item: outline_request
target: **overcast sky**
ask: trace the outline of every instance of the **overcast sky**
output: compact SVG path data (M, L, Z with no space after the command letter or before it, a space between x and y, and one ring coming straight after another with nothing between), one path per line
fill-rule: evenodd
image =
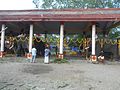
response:
M0 0L0 10L14 10L27 9L35 9L35 6L32 2L32 0Z

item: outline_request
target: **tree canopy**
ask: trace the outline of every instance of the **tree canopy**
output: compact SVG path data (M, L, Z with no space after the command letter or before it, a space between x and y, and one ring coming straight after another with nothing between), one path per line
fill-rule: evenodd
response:
M120 0L42 0L42 4L40 7L40 0L33 0L34 5L35 3L36 8L49 9L55 9L70 8L120 8Z

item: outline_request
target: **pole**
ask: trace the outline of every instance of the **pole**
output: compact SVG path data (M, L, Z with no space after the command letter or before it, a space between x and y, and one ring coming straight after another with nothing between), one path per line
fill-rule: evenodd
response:
M29 53L33 52L32 51L32 45L33 33L33 24L30 25L30 29L29 40Z
M5 36L5 24L2 24L1 35L1 50L0 51L3 52L4 52L4 48Z
M59 49L61 55L62 53L63 55L63 43L64 31L64 26L65 25L61 24L60 29L60 51Z
M94 23L92 26L92 51L91 60L94 64L95 62L96 64L97 58L95 54L96 54L95 51L96 40L95 42L96 36L96 25Z
M95 55L95 44L96 32L96 28L95 24L93 25L92 26L92 55Z
M63 42L64 34L64 23L62 22L60 26L60 45L59 54L58 58L63 59L63 48L64 40Z
M1 41L0 52L0 56L2 59L4 51L5 38L5 24L2 24L1 33Z

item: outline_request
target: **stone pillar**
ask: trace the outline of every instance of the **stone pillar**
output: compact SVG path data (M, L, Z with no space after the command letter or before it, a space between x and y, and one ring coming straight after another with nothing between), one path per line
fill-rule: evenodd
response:
M30 59L32 58L32 46L33 34L33 24L31 24L30 27L29 40L29 53L27 54L27 58Z
M96 30L96 26L94 24L92 27L92 55L95 55L95 42Z
M1 44L0 53L0 57L3 57L4 53L4 49L5 37L5 24L2 24L1 35Z
M117 40L118 46L118 57L120 57L120 39Z
M92 26L92 53L91 58L92 62L96 62L97 60L96 54L95 51L96 39L95 41L96 37L96 25L94 23Z
M65 23L61 22L60 29L60 43L59 54L58 58L63 59L64 57L63 53L63 49L64 39L63 41L64 37L64 24Z

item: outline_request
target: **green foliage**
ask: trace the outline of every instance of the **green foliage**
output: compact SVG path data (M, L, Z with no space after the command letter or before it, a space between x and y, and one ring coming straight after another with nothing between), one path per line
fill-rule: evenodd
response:
M60 64L63 63L68 63L68 61L65 57L64 59L57 58L55 59L51 62Z
M114 39L114 38L118 38L120 35L120 30L117 28L112 28L114 29L110 30L109 35L108 33L109 38Z
M43 0L42 8L45 9L55 9L70 8L120 8L120 0ZM39 8L40 0L33 0L33 2L36 6L36 8Z
M79 33L80 34L73 34L75 35L71 34L69 34L66 36L70 38L69 43L69 47L76 46L80 47L79 46L79 42L78 44L77 40L81 41L83 39L83 35Z
M39 8L39 5L40 1L38 0L33 0L34 5L35 3L36 8Z

